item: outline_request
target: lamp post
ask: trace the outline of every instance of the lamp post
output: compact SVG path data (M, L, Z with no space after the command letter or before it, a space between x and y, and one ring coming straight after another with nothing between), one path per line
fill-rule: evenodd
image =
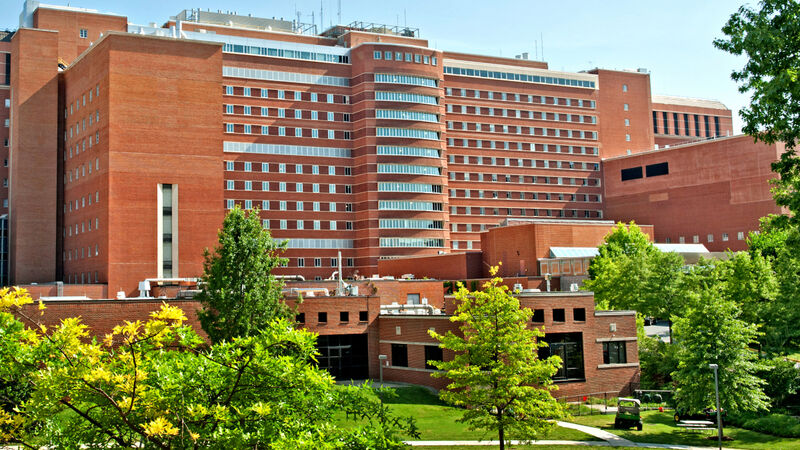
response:
M378 354L379 364L379 373L381 387L383 384L383 366L384 362L388 359L387 355L380 354L379 356Z
M711 368L714 372L715 389L716 403L716 411L718 431L718 441L719 449L722 450L722 437L723 435L720 402L719 397L718 372L718 364L709 364L709 368Z

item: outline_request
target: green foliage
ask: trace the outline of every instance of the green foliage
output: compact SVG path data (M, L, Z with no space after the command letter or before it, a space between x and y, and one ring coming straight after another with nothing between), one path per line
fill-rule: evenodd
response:
M202 289L197 298L205 308L198 313L202 325L212 342L220 342L238 336L249 336L255 334L276 318L290 318L290 311L282 300L282 282L276 279L270 272L287 260L277 255L286 249L286 242L277 242L271 238L269 231L262 228L258 210L253 210L248 214L237 206L228 213L219 232L219 243L212 255L206 248Z
M203 347L197 334L184 323L186 319L181 310L165 304L146 321L123 322L100 342L90 337L86 326L77 319L65 319L59 327L49 331L43 328L35 332L26 328L12 336L0 336L0 348L13 348L14 360L36 360L36 366L27 372L32 388L31 397L16 410L0 410L0 433L31 447L75 448L81 446L93 448L241 448L312 449L401 448L397 431L414 432L412 422L396 419L360 393L366 388L337 388L330 374L316 367L315 334L297 329L286 319L275 319L255 334ZM372 419L371 413L380 412L380 417L348 430L331 424L335 413L342 410Z
M729 412L754 411L766 409L769 400L763 392L764 381L754 375L758 369L755 353L748 349L758 335L755 325L742 321L740 308L731 300L723 297L717 285L693 293L688 313L674 322L675 343L678 347L678 369L671 374L677 385L675 400L681 406L695 412L715 405L714 375L708 364L718 364L720 399L722 407Z
M547 344L536 341L545 334L538 329L526 327L533 313L528 309L520 309L519 301L510 294L500 278L494 278L483 285L483 291L470 292L462 284L456 294L457 310L450 320L459 323L460 335L449 332L443 336L431 331L431 335L439 340L442 348L452 350L455 354L451 361L430 361L434 366L443 371L432 375L436 377L447 377L451 383L440 394L442 399L448 403L466 408L460 421L469 423L471 429L497 430L502 449L505 445L506 433L512 433L519 439L533 439L545 433L554 425L546 420L563 416L562 408L549 393L554 387L551 378L561 364L560 358L553 356L545 360L538 360L537 349ZM493 276L497 271L496 266L492 271Z
M604 243L598 249L599 255L592 259L589 269L590 279L584 282L584 289L593 291L599 309L624 309L635 310L643 315L670 319L672 315L681 313L686 295L682 281L684 260L679 254L670 252L661 252L649 242L649 237L641 231L632 221L629 225L618 223L613 231L605 237Z
M641 389L673 389L673 384L672 373L678 369L678 346L671 345L656 338L640 336L638 341L639 355Z
M800 388L800 371L795 367L795 363L783 357L775 357L775 358L763 361L761 370L756 374L761 378L765 380L764 392L771 400L773 406L778 407L789 406L792 401L796 402L797 397L796 395Z
M782 414L758 414L749 413L729 416L728 420L734 425L741 428L758 432L772 435L793 438L800 438L800 421L794 417Z

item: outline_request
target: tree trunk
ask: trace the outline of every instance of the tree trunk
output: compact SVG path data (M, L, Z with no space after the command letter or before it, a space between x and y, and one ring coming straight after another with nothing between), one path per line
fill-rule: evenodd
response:
M504 440L504 430L503 425L502 418L498 417L500 419L499 424L498 433L499 431L499 446L500 450L504 450L505 443Z
M673 343L672 334L672 323L671 319L668 319L668 333L670 341L670 345L671 344Z

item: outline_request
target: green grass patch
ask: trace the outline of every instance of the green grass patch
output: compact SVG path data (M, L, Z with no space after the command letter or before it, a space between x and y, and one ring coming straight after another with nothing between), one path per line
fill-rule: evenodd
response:
M599 415L575 417L570 422L601 428L618 435L623 438L636 442L698 446L715 446L717 441L706 439L710 436L716 436L716 431L688 431L676 426L671 411L662 413L655 411L647 411L642 413L644 427L641 432L634 429L626 430L617 430L613 428L614 415ZM730 437L734 440L723 442L723 446L739 448L763 448L800 449L800 440L796 439L785 438L729 426L725 426L724 431L725 435Z
M440 400L436 394L423 387L405 387L395 389L399 397L386 400L393 413L398 416L410 416L415 418L420 435L419 440L493 440L497 438L495 434L479 430L469 430L466 424L457 421L461 416L461 409L450 406ZM555 427L547 436L539 437L541 439L588 441L597 440L593 437L578 431L559 427ZM348 421L342 416L337 419L341 425L346 425ZM410 436L402 436L403 439L410 439ZM509 439L514 439L513 434Z

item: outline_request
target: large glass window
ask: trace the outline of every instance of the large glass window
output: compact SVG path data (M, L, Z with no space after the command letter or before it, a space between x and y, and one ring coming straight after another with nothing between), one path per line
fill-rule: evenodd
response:
M553 377L553 381L562 381L581 380L585 379L584 368L584 362L582 333L547 333L542 340L548 343L548 347L539 348L539 358L543 359L553 355L559 356L563 362L557 373Z
M603 342L603 364L622 364L627 363L626 346L626 341L616 341L612 342Z

